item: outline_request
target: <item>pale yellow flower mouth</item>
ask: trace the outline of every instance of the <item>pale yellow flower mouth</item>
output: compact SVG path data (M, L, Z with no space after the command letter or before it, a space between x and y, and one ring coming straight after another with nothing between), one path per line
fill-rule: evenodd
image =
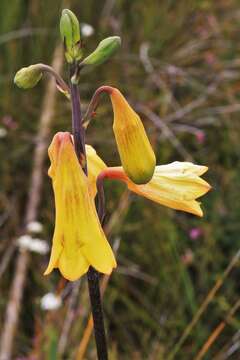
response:
M202 217L203 213L201 207L201 203L195 200L202 196L210 190L211 186L204 180L200 176L205 173L208 169L206 166L201 166L193 164L189 162L173 162L172 164L156 166L153 176L150 182L144 185L137 185L130 180L125 173L122 167L112 167L104 171L102 176L109 178L114 178L122 181L126 183L130 191L147 198L155 202L173 209L188 212L198 216Z
M201 203L195 200L202 196L210 190L210 185L204 180L200 176L208 170L208 167L195 165L187 162L173 162L172 164L156 166L152 180L146 185L135 186L132 182L127 182L129 189L134 192L160 204L169 207L173 209L185 211L196 215L202 217L203 213L200 205Z

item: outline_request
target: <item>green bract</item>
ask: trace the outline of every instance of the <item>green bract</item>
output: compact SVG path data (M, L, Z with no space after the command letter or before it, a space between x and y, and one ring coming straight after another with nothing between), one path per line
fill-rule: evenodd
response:
M113 36L105 39L101 41L93 53L92 53L86 58L82 61L81 66L90 65L97 65L101 64L107 60L109 58L117 51L121 44L121 40L119 36Z
M82 58L82 53L80 47L80 29L79 22L77 18L73 12L68 9L63 9L62 14L60 21L60 31L63 42L64 40L65 50L65 55L67 62L71 63L75 61L76 60L80 60L81 56Z

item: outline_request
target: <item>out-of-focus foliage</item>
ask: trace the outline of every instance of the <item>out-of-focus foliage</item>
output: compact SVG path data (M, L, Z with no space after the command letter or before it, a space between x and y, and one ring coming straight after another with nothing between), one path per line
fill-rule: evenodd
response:
M85 55L89 54L104 37L118 34L122 39L122 48L114 58L99 68L87 70L82 74L80 89L84 109L98 85L108 84L119 87L141 115L156 152L158 164L187 159L210 167L206 179L213 185L213 191L203 198L204 219L200 219L164 208L133 195L126 217L110 237L111 243L118 236L121 240L117 258L119 266L112 276L104 300L111 359L166 359L209 291L239 248L240 218L240 127L239 123L240 109L239 95L240 85L240 12L238 0L181 0L150 0L82 1L72 0L67 3L82 22L91 24L95 30L94 36L85 39ZM55 0L54 4L45 0L1 0L0 9L0 263L22 224L32 164L32 157L45 85L44 81L31 91L22 91L13 86L14 73L20 68L36 62L50 63L53 51L60 37L58 27L61 10L64 6L60 0ZM14 346L14 358L39 354L45 359L49 358L56 350L66 310L64 306L52 313L42 312L39 301L45 293L59 291L60 274L56 273L46 278L42 275L48 260L47 256L33 254L21 308L21 315ZM226 315L239 296L239 272L235 268L225 281L223 286L174 358L179 360L193 359L210 334ZM109 165L120 164L112 131L112 112L108 97L102 97L97 116L88 129L87 142L94 146ZM65 358L73 359L87 320L88 300L84 280L80 288L77 314L68 341ZM53 195L47 175L48 160L46 161L44 187L39 218L44 225L43 236L50 242L54 223ZM231 340L239 327L239 319L236 313L206 355L205 359L211 359L224 346L231 347ZM71 116L68 100L59 94L52 133L58 130L70 130ZM0 315L0 331L4 320L4 314L17 257L13 256L1 280ZM107 182L106 187L108 214L115 210L124 188L115 182ZM87 358L95 358L94 345L92 341ZM63 76L67 78L67 66Z

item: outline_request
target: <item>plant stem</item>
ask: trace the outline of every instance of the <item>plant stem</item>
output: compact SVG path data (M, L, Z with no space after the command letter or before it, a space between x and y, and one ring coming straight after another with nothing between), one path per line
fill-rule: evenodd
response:
M92 311L94 325L95 341L96 341L98 360L108 360L107 346L104 325L102 306L101 299L99 281L99 273L94 269L91 266L87 274L90 300ZM86 175L87 175L87 162L85 148L85 130L83 127L80 97L78 87L77 85L71 83L70 88L71 93L72 111L72 126L75 148L76 153L80 163ZM72 68L70 72L70 80L75 70L76 69Z
M105 217L105 197L103 184L104 178L104 174L102 177L101 174L100 174L97 179L96 185L97 185L98 202L97 207L97 211L99 219L102 225L103 225Z
M39 63L40 64L36 64L42 72L44 72L48 73L54 77L57 83L63 92L64 92L69 95L69 88L68 86L59 74L55 71L53 67L50 66L45 64Z
M104 325L103 314L102 310L101 297L99 279L99 273L92 267L90 267L87 274L88 282L89 294L91 303L93 320L94 325L95 341L96 341L98 360L107 360L108 358L107 346Z
M100 86L95 92L91 100L84 116L83 121L84 128L87 128L88 125L91 120L92 117L98 106L99 100L100 95L105 92L106 93L111 94L113 88L109 86Z
M75 85L71 83L70 87L72 104L72 134L73 132L75 150L76 154L83 169L86 175L88 174L87 169L86 151L85 148L85 131L83 127L82 126L82 119L81 108L79 91L77 85Z

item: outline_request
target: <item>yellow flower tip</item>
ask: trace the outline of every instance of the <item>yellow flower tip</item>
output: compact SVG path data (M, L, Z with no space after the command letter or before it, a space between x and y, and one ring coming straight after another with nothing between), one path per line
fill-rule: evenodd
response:
M200 217L203 217L203 212L201 208L200 208L198 212L197 212L194 214ZM199 202L199 208L200 206L201 202L200 204Z
M153 175L156 162L156 158L140 118L137 113L133 110L119 90L115 88L111 88L109 92L113 106L114 118L113 129L122 165L129 178L136 184L144 184L150 181Z
M52 270L51 270L49 266L48 266L44 273L42 274L45 276L50 274Z
M201 176L202 175L208 171L208 167L206 166L200 166L201 170L199 170L199 173L197 175Z
M52 179L55 201L56 210L53 243L49 264L44 274L49 274L54 268L58 268L63 276L70 281L74 281L87 272L90 265L100 272L109 274L116 265L114 255L102 229L97 215L93 198L89 186L89 180L84 173L80 165L76 155L70 133L59 133L55 135L49 148L49 153L51 164L49 174Z

